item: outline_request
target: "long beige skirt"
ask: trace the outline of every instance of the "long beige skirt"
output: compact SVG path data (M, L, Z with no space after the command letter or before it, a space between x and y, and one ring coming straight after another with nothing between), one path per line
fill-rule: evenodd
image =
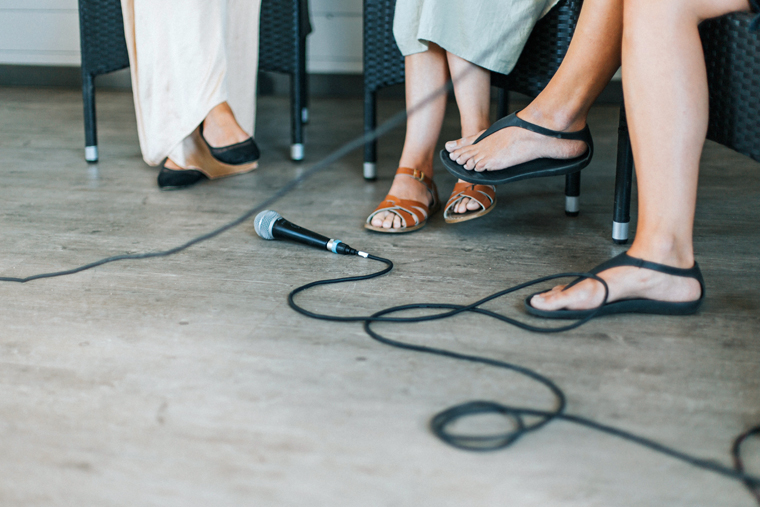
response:
M228 102L240 126L250 135L254 134L258 59L260 0L121 0L130 65L139 139L144 161L154 167L168 157L181 167L200 170L212 178L249 171L254 165L230 166L214 160L200 136L198 127L211 109L223 102Z
M489 70L504 74L511 72L536 22L547 13L559 0L397 0L393 27L395 39L404 56L426 51L430 41L449 52Z

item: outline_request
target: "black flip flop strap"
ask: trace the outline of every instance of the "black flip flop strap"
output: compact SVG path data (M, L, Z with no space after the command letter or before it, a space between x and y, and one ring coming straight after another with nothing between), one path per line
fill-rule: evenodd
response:
M648 261L630 256L625 252L601 264L589 272L596 274L611 268L623 266L629 266L647 269L675 276L694 278L699 272L696 262L692 268L678 268Z
M703 277L698 265L695 261L694 267L688 268L678 268L633 257L624 252L593 268L589 273L596 275L609 269L617 267L628 266L646 269L674 276L696 279L700 284L703 295L705 289ZM586 278L579 278L566 286L566 289L568 289Z
M590 147L590 131L587 125L582 130L574 132L561 132L548 129L528 122L518 117L516 112L509 115L497 121L475 140L474 145L483 139L500 130L510 127L516 127L531 131L545 136L560 139L584 141Z

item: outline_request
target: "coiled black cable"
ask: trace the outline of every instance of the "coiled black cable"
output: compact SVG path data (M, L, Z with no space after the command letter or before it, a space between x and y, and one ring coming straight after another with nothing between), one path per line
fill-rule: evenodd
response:
M288 296L288 303L294 311L311 318L335 322L363 322L365 331L376 341L392 347L486 365L515 372L543 385L551 392L555 399L555 409L547 410L512 406L493 401L475 400L453 406L433 416L430 422L430 429L442 441L452 446L469 451L492 451L508 447L529 433L539 430L555 419L573 423L614 436L705 470L742 482L760 504L760 478L746 473L741 456L741 445L751 436L760 435L760 426L751 429L736 438L732 449L734 468L728 467L716 461L697 457L636 434L586 418L566 413L566 396L560 387L551 379L527 367L504 361L391 339L381 335L371 327L373 323L417 323L447 318L466 312L488 316L526 330L544 333L553 333L577 328L595 317L594 312L583 319L562 327L547 328L534 326L480 307L487 302L528 287L554 279L570 277L592 278L604 284L606 302L608 295L608 288L604 280L591 273L563 273L540 278L499 291L469 305L423 303L402 305L385 309L368 316L338 316L313 312L304 308L295 302L296 295L314 287L373 279L389 273L394 267L391 260L368 254L369 259L383 263L385 267L379 271L364 275L315 281L296 288ZM460 419L483 414L501 415L512 422L513 429L500 434L482 435L467 435L450 431L450 427ZM411 310L441 310L434 314L410 317L393 317L389 315ZM534 422L526 422L531 417Z

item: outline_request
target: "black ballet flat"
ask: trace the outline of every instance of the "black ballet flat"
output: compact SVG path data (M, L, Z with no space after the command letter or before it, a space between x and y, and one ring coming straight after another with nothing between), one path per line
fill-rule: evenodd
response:
M157 180L158 186L162 189L168 190L184 188L195 184L200 181L209 178L200 171L192 169L182 170L176 170L167 168L164 163L161 167Z
M217 148L211 146L203 135L203 123L200 126L200 133L201 137L208 148L213 158L220 162L230 165L240 165L255 162L260 158L260 151L253 137L239 143Z

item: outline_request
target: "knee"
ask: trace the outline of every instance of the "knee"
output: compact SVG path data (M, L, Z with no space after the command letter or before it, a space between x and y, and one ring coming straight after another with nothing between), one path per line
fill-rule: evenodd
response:
M693 23L698 23L703 20L716 15L713 11L719 12L721 3L743 2L743 0L632 0L624 0L624 26L630 26L636 28L646 25L676 25L680 22Z
M666 32L677 27L683 23L698 23L697 7L698 1L692 0L624 0L623 27L623 38L624 44L630 44L642 38L648 38L661 35Z
M624 0L624 25L634 27L644 23L653 24L666 23L688 14L694 7L695 2L692 0Z

